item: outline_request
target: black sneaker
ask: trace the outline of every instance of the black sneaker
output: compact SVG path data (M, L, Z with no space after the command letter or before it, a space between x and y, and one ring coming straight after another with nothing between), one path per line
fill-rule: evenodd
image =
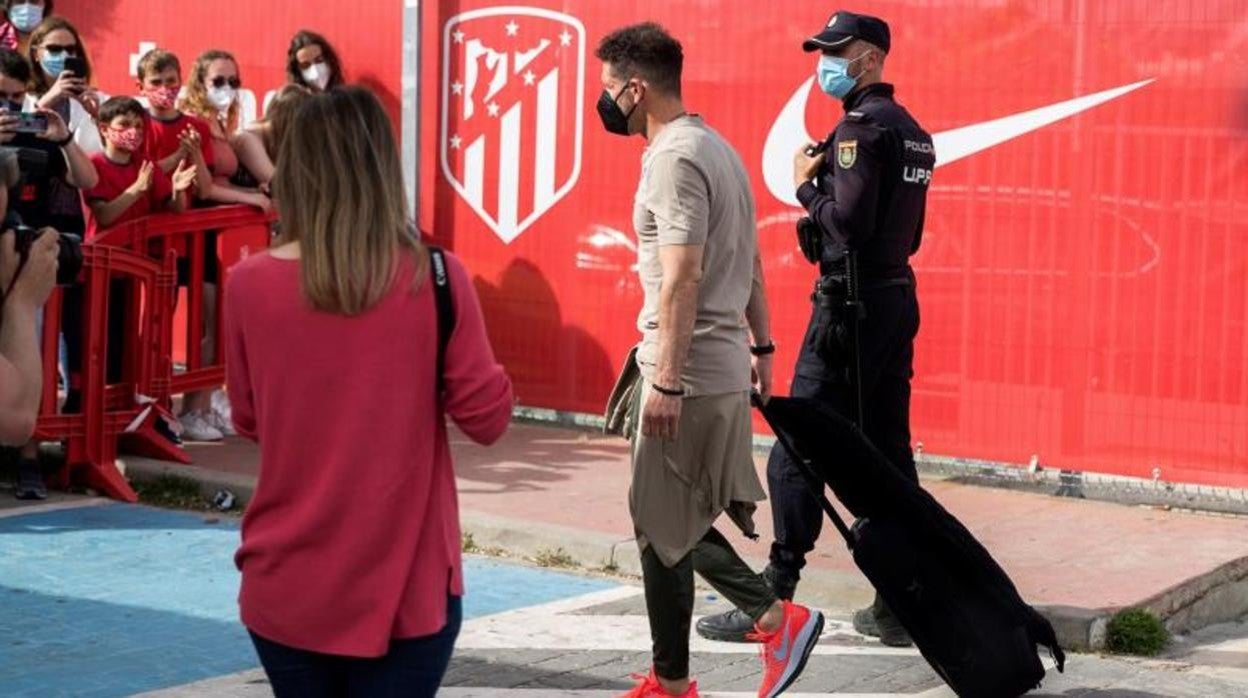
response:
M911 638L905 629L883 602L877 597L872 606L857 610L853 617L853 628L859 633L866 636L879 638L882 644L891 647L910 647L913 643Z
M858 610L853 615L852 623L855 631L865 636L878 638L880 635L880 630L875 618L874 608L869 606Z
M755 622L751 617L739 609L734 608L728 611L699 619L696 625L697 633L703 638L714 641L742 643L754 642L746 637L755 631ZM781 572L769 564L760 575L779 599L792 600L798 578Z
M18 500L47 500L48 492L38 460L23 458L18 460L18 476L15 491L15 495Z

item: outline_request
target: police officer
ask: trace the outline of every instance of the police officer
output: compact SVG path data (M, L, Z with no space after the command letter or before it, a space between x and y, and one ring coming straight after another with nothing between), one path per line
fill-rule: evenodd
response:
M928 187L936 160L931 138L894 98L894 87L881 79L890 44L889 26L881 19L839 10L821 31L803 43L805 52L820 52L817 71L820 88L829 96L843 101L845 115L822 144L809 144L794 156L794 182L799 200L810 216L798 225L799 243L808 260L819 267L811 318L798 359L791 395L819 399L861 425L869 438L906 477L918 482L910 442L909 415L914 340L919 324L914 275L907 259L919 248ZM770 454L768 469L775 538L764 577L780 598L792 598L804 563L820 532L824 516L804 478L779 445ZM911 638L878 598L871 606L854 614L855 629L893 646L907 646ZM711 640L742 641L751 629L748 617L732 611L701 620L697 631Z

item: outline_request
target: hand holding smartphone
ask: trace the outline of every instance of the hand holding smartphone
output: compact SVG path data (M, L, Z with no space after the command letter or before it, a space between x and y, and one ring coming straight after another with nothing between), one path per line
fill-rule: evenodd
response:
M22 112L14 115L19 119L14 130L18 133L25 133L39 135L44 133L48 130L49 124L48 115L41 113Z

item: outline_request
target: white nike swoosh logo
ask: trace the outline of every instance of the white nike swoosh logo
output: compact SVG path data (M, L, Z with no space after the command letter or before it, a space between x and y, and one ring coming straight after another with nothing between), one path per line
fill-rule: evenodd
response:
M1124 95L1151 83L1152 78L1047 106L934 134L933 138L937 167L948 164L1077 114ZM814 80L812 76L802 84L783 107L768 135L763 150L763 174L767 188L774 197L787 204L798 206L793 184L793 156L802 145L822 139L809 136L805 116L807 102Z

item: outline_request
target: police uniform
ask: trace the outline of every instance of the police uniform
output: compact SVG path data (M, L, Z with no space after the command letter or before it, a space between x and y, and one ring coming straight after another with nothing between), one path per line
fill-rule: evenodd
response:
M821 400L851 419L857 419L857 396L851 381L852 329L845 307L847 251L853 251L857 260L858 296L865 309L858 326L863 426L866 434L908 478L918 481L910 444L909 413L914 341L920 323L914 275L907 259L919 249L928 188L935 162L931 138L894 98L894 86L878 82L852 91L844 100L845 115L823 144L824 161L814 181L801 185L796 196L814 224L820 275L812 295L812 314L797 361L791 395ZM820 533L824 515L802 475L782 447L775 446L768 461L768 485L773 504L774 540L765 576L780 597L792 598L800 572ZM888 51L888 25L877 19L839 11L824 30L804 43L805 51L834 49L858 37ZM699 624L699 632L712 639L739 640L739 633L728 613Z
M853 91L844 101L845 115L824 143L824 161L815 180L799 187L796 195L821 234L820 276L812 300L812 315L798 358L791 394L819 399L855 419L855 389L850 380L850 319L844 310L846 251L856 254L859 295L865 310L859 325L863 429L868 437L906 476L918 481L910 445L909 412L914 338L920 325L914 275L908 260L919 248L924 220L926 197L935 161L931 137L895 99L893 85L877 83ZM823 512L809 493L806 483L783 449L773 448L768 466L768 479L773 502L776 539L771 554L772 564L796 577L821 530ZM881 20L838 12L826 30L802 45L806 51L822 50L860 37L888 51L888 28Z

